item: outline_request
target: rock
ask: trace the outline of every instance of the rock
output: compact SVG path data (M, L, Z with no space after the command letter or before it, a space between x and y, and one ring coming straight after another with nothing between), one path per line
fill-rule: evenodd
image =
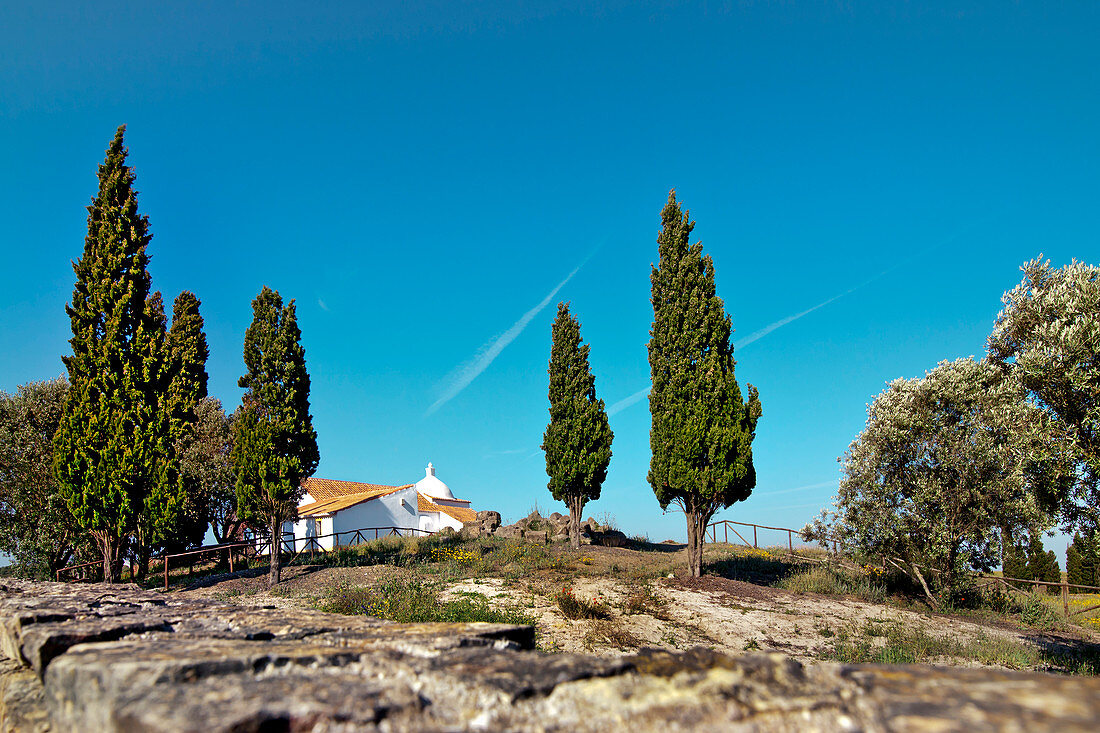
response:
M727 656L702 648L679 652L647 650L619 659L535 652L532 627L491 624L391 624L367 617L348 617L312 611L238 607L214 601L148 593L130 586L76 585L0 580L0 640L9 660L0 664L0 731L47 731L276 731L575 730L584 733L716 730L749 731L969 731L974 730L1093 731L1100 716L1100 679L981 669L823 664L807 667L780 654Z
M592 535L592 544L610 547L625 547L631 543L624 533L617 530L605 530Z
M501 525L501 515L495 511L477 511L477 521L481 522L483 528L488 527L489 533Z
M600 526L591 516L581 523L582 528L586 529L590 532L594 532L599 531Z
M475 539L481 536L483 532L482 525L476 522L466 522L458 534L464 539Z
M436 535L441 538L453 538L458 534L453 527L447 526L439 530Z
M555 543L564 542L568 542L570 538L568 534L560 533L554 535L550 540Z
M546 531L528 530L523 532L523 538L525 541L537 544L546 544L548 540L548 534Z
M553 512L549 517L550 520L557 522L563 518L562 514L558 512Z
M509 539L518 538L520 537L522 531L515 525L505 525L498 528L494 533L495 536Z

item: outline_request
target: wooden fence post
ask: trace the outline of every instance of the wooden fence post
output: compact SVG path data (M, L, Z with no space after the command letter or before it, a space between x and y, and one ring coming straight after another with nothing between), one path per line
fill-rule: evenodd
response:
M753 528L754 539L753 546L754 548L758 548L757 533L757 527L754 523Z
M169 566L168 557L169 556L165 555L164 560L164 590L167 591L169 586L169 572L168 570Z
M1068 591L1068 580L1063 579L1061 585L1061 594L1063 602L1065 616L1068 618L1069 614Z
M793 555L793 538L792 531L788 530L789 550Z

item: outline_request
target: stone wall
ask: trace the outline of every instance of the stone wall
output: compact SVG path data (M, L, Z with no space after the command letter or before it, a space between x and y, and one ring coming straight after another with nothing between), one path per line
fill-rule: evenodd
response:
M133 586L73 585L6 581L0 586L0 729L7 731L393 731L494 730L539 731L686 731L691 730L820 731L1094 731L1100 716L1100 680L984 670L824 665L806 667L780 655L723 656L700 648L679 654L653 650L620 660L536 652L531 627L485 624L390 624L370 618L237 606L140 590Z

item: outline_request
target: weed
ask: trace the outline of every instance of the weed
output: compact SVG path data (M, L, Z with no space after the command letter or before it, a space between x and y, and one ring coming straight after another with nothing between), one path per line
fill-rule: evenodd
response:
M656 594L649 585L642 587L627 597L622 606L623 614L628 615L636 615L645 614L661 620L669 620L668 605L667 601Z
M751 638L744 644L743 649L745 651L750 651L759 650L760 648L759 644L755 638Z
M621 625L606 619L594 619L584 637L584 647L590 651L598 645L623 650L636 650L644 643L641 639Z
M558 608L566 618L574 620L583 619L606 619L610 616L608 606L599 599L587 601L576 596L572 588L565 588L556 594L553 599Z

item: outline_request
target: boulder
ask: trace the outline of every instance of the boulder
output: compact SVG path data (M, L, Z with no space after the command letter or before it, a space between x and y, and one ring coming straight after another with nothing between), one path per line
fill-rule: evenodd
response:
M501 525L501 516L499 512L489 510L487 511L477 511L477 521L481 523L483 527L487 527L490 532Z
M523 538L525 541L537 544L546 544L548 540L548 533L544 530L526 530L523 534Z
M617 530L607 530L592 534L592 544L609 547L626 547L631 543L624 533Z
M463 527L459 534L463 539L475 539L481 536L483 532L482 524L475 522L468 522L464 523Z

